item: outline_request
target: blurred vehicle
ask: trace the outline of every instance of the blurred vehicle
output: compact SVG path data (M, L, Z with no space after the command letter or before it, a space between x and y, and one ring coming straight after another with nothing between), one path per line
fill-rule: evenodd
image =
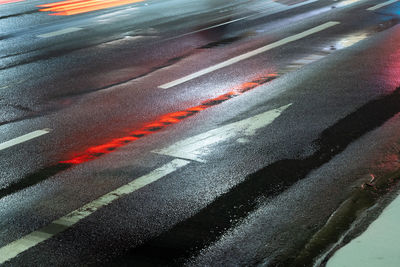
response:
M205 28L224 23L229 21L245 13L246 13L246 5L255 0L148 0L138 4L141 10L142 15L140 16L139 20L143 19L147 20L147 26L153 27L157 26L162 27L167 24L169 29L172 22L175 29L180 28L190 28L196 30L196 29Z

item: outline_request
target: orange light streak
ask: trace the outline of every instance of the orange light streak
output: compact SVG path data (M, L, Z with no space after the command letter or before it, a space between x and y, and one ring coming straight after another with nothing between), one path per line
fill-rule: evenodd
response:
M24 0L0 0L0 5L5 4L7 4L12 3L26 1Z
M69 160L59 162L61 163L74 164L78 164L90 161L112 152L118 148L126 145L143 137L159 131L171 125L178 123L183 120L196 114L199 112L226 101L232 98L240 95L254 88L270 81L278 77L278 74L273 73L259 78L250 82L245 83L224 94L214 98L203 101L200 105L196 106L180 111L169 113L162 116L158 119L152 122L145 124L142 128L133 131L124 137L113 139L106 143L88 148L83 152Z
M64 1L46 4L37 6L43 8L38 11L45 12L56 12L48 15L64 16L73 15L104 9L135 3L144 1L146 0L68 0ZM0 0L1 1L5 0Z

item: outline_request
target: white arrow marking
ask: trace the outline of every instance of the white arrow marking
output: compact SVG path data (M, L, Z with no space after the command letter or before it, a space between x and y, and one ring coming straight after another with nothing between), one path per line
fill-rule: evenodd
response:
M242 141L244 136L251 136L255 135L257 130L267 126L273 122L285 110L292 104L288 104L279 108L265 112L255 116L236 122L206 132L180 141L164 149L152 151L156 153L191 160L202 162L207 162L202 158L211 152L210 147L220 142L225 141L231 138L237 138Z

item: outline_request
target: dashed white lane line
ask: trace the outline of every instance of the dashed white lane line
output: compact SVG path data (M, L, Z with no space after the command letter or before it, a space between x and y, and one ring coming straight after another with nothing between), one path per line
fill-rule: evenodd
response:
M382 3L371 7L366 10L372 11L376 10L380 8L396 2L399 0L390 0L386 2L384 2Z
M310 35L321 31L341 23L334 21L329 22L325 23L295 35L290 36L278 41L259 48L241 55L235 57L220 63L191 74L176 80L159 86L159 88L163 89L167 89L172 87L183 83L206 74L225 67L257 55L272 49L286 44L303 38Z
M290 104L268 111L246 119L237 122L231 123L209 131L183 140L163 149L152 151L155 153L202 162L202 163L206 162L203 158L213 151L209 148L219 142L225 141L231 138L237 138L237 142L243 142L245 137L255 135L257 130L267 126L280 116L282 112L286 110L291 104Z
M190 163L190 161L180 159L176 159L147 174L136 179L129 183L114 190L70 213L52 222L48 225L21 238L5 246L0 248L0 265L42 242L47 240L59 233L64 231L101 208L126 195L131 193L152 183Z
M81 30L82 30L82 28L74 27L69 27L71 28L66 28L61 30L55 31L52 32L39 35L36 37L44 38L48 38L57 36L69 33L75 32Z
M19 144L30 140L46 134L50 132L52 130L48 129L44 129L42 130L38 130L24 135L10 140L2 143L0 143L0 151L5 149Z

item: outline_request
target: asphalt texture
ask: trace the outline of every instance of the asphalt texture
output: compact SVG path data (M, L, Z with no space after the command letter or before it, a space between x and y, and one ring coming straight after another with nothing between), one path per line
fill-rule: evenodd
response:
M379 175L397 168L400 86L400 3L396 2L375 10L367 10L383 1L162 1L152 0L68 16L49 16L49 12L38 11L38 6L50 2L32 1L0 4L0 253L12 244L21 249L24 237L32 233L50 236L1 263L7 266L182 266L311 266L351 225L356 216L315 245L315 236L344 202L374 174ZM72 212L127 184L146 177L177 159L185 164L128 194L113 193L114 200L97 208L85 209L78 220L69 226L57 224L59 218L73 217ZM221 63L226 65L165 89L161 86ZM49 132L3 149L1 145L31 132L45 129ZM370 205L390 196L389 189L374 196ZM265 51L243 58L261 47L266 47Z

